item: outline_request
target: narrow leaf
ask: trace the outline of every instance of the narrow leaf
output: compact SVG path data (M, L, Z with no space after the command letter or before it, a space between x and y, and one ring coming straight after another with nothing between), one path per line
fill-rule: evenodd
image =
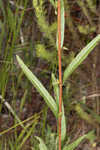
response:
M59 86L59 79L58 81L53 73L52 74L52 83L54 91L55 101L56 99L57 109L59 113L59 89L58 84Z
M23 71L27 77L31 82L40 94L44 99L47 104L50 108L52 112L53 112L56 117L57 117L57 106L53 98L52 97L41 83L37 78L28 68L23 62L18 55L17 57L16 55L19 64Z
M63 150L75 150L75 148L79 145L82 140L86 138L91 140L91 136L92 137L92 141L95 140L94 131L90 131L89 133L84 135L80 137L75 141L67 146L64 147Z
M40 150L48 150L45 144L41 138L36 136L35 136L38 141L40 142L39 146Z
M54 0L49 0L50 2L54 7L56 10L56 5Z
M64 2L65 1L61 0L61 49L63 47L64 39L64 33L65 23L64 10ZM56 46L57 44L57 50L58 48L58 36L57 34Z
M90 113L92 117L92 125L93 123L93 118L94 120L94 121L98 122L100 125L100 115L99 115L89 108L84 104L82 103L80 103L85 111Z
M100 34L94 38L86 47L82 49L80 53L75 57L71 63L72 64L68 64L70 65L65 69L63 78L63 82L64 84L65 80L69 79L68 78L74 71L85 59L92 50L93 50L100 40Z
M63 47L64 39L64 29L65 23L64 10L64 2L65 1L61 0L61 49Z
M55 97L56 99L57 109L59 112L59 89L58 84L59 86L58 80L56 79L54 74L52 74L52 80L54 91ZM61 125L62 123L61 128L61 141L63 142L66 136L66 121L64 111L64 106L62 101L62 116Z
M66 119L64 109L63 100L62 102L62 114L61 127L61 141L63 142L65 140L66 134Z

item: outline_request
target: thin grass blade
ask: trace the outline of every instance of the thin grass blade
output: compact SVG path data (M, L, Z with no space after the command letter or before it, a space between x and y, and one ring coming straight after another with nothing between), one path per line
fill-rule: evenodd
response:
M20 123L18 123L9 128L1 132L0 131L0 136L4 135L5 134L19 126L20 126ZM34 116L32 116L27 119L23 121L22 120L22 124L26 123L31 120L34 119ZM38 115L36 119L37 119L38 121L39 117ZM25 129L25 128L24 127L24 129Z
M3 99L1 95L0 96L0 100L1 98L3 102L7 108L15 118L18 122L19 124L20 122L20 124L24 129L24 126L22 122L19 118L16 113L8 102L4 99Z
M33 124L31 128L29 129L27 133L24 137L21 143L18 145L17 150L21 150L23 145L24 145L27 140L32 134L34 131L34 129L36 125L36 124L37 123Z

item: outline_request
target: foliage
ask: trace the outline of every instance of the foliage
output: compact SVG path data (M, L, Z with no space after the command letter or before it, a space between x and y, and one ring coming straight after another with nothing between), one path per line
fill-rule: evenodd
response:
M58 114L58 107L59 103L58 100L59 94L58 83L59 85L58 77L57 62L58 64L57 55L57 1L53 0L35 0L31 1L25 0L7 0L0 0L0 123L1 123L0 130L0 150L5 149L17 149L17 145L21 149L25 150L24 144L27 146L25 142L29 140L32 144L31 149L38 150L38 143L34 136L35 135L42 137L43 141L50 150L52 143L55 143L55 147L53 144L51 149L58 149L58 138L56 133L50 133L49 135L53 142L49 143L50 138L48 138L48 142L46 141L47 133L50 131L46 128L48 120L48 106L41 108L43 109L42 116L44 116L44 110L47 114L42 124L42 119L36 119L36 122L28 118L26 122L22 121L23 116L26 117L34 112L34 106L29 107L31 102L35 101L37 103L38 96L34 94L34 90L29 82L25 80L23 72L19 70L19 66L16 60L15 56L16 54L20 56L31 70L34 70L34 74L40 78L46 86L51 90L51 83L49 87L48 86L48 81L50 77L50 70L56 74L52 74L52 84L54 92L54 96L53 100L54 107L56 106L56 111ZM72 67L72 63L75 57L82 47L90 42L93 37L99 33L99 25L100 27L99 18L99 8L98 10L100 4L98 0L83 0L85 1L78 0L76 1L64 0L64 4L61 0L63 6L62 9L62 38L62 69L64 73L65 79L63 86L63 101L65 112L62 113L63 121L62 137L63 145L71 147L68 142L69 136L74 131L76 134L77 123L75 122L72 130L66 133L66 119L68 129L72 127L72 125L69 125L71 120L73 120L73 116L69 119L71 114L75 111L75 117L79 117L83 120L90 124L91 128L96 128L98 134L98 129L100 121L100 117L98 113L99 103L99 95L97 92L97 96L91 97L91 103L88 98L88 90L94 93L98 91L99 85L99 81L98 77L99 73L99 48L97 47L82 65L79 64L80 66L77 71L74 71L75 68ZM80 100L82 95L86 95L86 104L80 104ZM46 80L43 72L45 66L41 67L45 62L46 66ZM65 76L65 68L71 71L71 66L74 72L67 73ZM44 123L44 127L43 131L38 130L38 126L43 126ZM21 132L17 131L17 126L21 126ZM9 116L3 120L3 116ZM26 129L30 131L28 136ZM47 64L49 64L50 68L47 68ZM75 143L71 141L73 140L71 138L70 143ZM5 129L1 129L2 125ZM65 67L70 64L68 68ZM8 122L9 118L12 120ZM52 121L50 117L49 122ZM15 106L19 103L18 107ZM3 135L5 134L7 135L8 132L8 136ZM80 136L79 139L83 139ZM89 78L91 80L88 82ZM56 121L58 118L56 116ZM35 126L38 124L37 128ZM84 86L84 89L81 87ZM54 113L55 107L53 111Z
M63 82L65 82L65 81L77 67L81 64L84 59L86 59L86 58L88 55L93 49L97 44L98 43L100 39L100 35L99 35L91 41L85 48L84 47L82 51L81 49L81 51L71 63L67 69L66 67L66 70L64 72Z
M56 100L56 104L55 101L51 95L50 96L48 92L41 83L35 76L27 67L20 58L21 57L17 56L17 61L18 61L20 66L27 77L35 87L43 98L44 98L45 101L50 108L52 112L53 112L57 119L58 119L59 115L62 115L57 112L57 110L59 105L56 105L60 102L58 102L59 92L58 87L55 87ZM70 65L69 65L65 71L63 81L64 83L65 81L71 74L82 62L88 55L90 53L100 40L100 35L99 35L87 45L74 59ZM65 120L64 122L65 118L66 117L62 117L62 134L63 132L62 136L63 142L65 138L65 134L63 138L63 135L66 131ZM69 145L69 149L75 148L85 136L82 137L78 140L76 141L75 146L73 143L71 147ZM43 142L40 138L36 138L40 141L40 150L44 147L44 149L47 149ZM62 111L62 112L64 116L64 111ZM56 79L53 77L55 82ZM66 149L65 147L64 150Z

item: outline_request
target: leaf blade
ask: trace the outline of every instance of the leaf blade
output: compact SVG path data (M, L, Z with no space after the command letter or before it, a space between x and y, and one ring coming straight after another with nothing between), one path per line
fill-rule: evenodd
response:
M45 144L41 138L36 136L35 136L38 141L40 142L39 146L40 150L48 150Z
M54 74L52 74L52 80L54 91L56 102L58 110L59 113L59 85L58 87L59 83L58 85L58 80L56 79ZM66 136L66 119L64 111L64 106L62 101L62 114L61 127L61 141L63 142Z
M57 106L53 98L48 92L42 84L37 78L28 68L23 62L20 58L19 56L16 56L18 62L23 71L27 77L37 90L44 99L47 104L50 108L56 117L57 117Z
M63 78L63 82L64 84L65 80L69 79L68 78L74 71L84 60L89 54L97 44L100 40L100 34L96 36L86 47L82 49L80 53L76 56L66 69L65 69Z
M82 140L86 138L90 140L90 141L94 141L96 137L95 138L94 131L90 131L90 132L80 137L72 143L67 146L64 147L63 150L73 150L79 145ZM92 136L92 140L91 138Z
M65 27L65 23L64 10L64 2L65 1L61 0L61 49L63 47L64 39L64 35ZM57 37L56 44L58 50L58 32L57 34Z

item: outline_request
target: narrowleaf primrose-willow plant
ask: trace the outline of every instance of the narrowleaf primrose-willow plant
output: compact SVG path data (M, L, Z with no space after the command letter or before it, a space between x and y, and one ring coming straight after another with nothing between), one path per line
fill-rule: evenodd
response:
M80 137L72 143L71 144L63 145L64 142L66 138L66 123L64 111L64 106L62 100L62 84L66 83L65 82L71 75L75 70L86 58L92 50L93 50L100 40L100 35L97 35L86 47L82 49L79 53L73 60L65 70L62 78L61 65L61 48L63 47L64 35L64 26L65 22L64 17L64 4L63 0L58 0L58 28L56 44L55 44L58 50L59 69L59 80L57 79L56 78L54 74L52 74L52 83L53 85L55 98L52 97L43 85L38 79L28 68L23 62L19 56L16 56L18 62L23 71L27 77L40 94L43 98L46 103L51 110L55 117L57 121L58 128L59 142L58 141L59 146L59 150L74 150L79 144L83 139L87 138L91 141L95 140L94 131L90 131L90 132ZM44 142L41 138L36 136L35 138L40 142L39 146L40 150L48 150L48 149ZM52 42L54 42L51 36L49 36ZM49 31L48 30L48 35L50 35ZM37 3L33 4L36 5L37 5ZM42 20L37 20L39 21L37 22L41 21ZM42 2L42 0L41 0L41 4ZM41 29L44 30L44 28ZM36 0L35 1L36 3ZM57 137L58 139L58 136Z
M58 84L59 84L57 79L56 79L54 74L52 74L53 88L54 86L55 99L52 97L43 85L37 78L28 68L23 62L19 56L15 56L17 57L17 60L20 66L27 77L43 98L46 103L53 113L57 120L58 122L59 115L59 111L58 113L59 107L59 89ZM63 85L68 78L75 70L86 58L91 51L93 50L100 40L100 35L97 35L87 46L80 51L80 52L64 71L63 80ZM79 138L71 144L66 146L63 146L62 150L74 150L83 139L86 138L91 139L91 134L94 138L94 133L95 132L91 131L87 134L86 134ZM64 107L62 102L62 115L61 124L62 122L61 131L61 140L63 144L64 139L65 141L66 135L66 124L64 112ZM39 141L40 143L39 148L40 146L40 150L47 150L47 148L42 139L38 137L36 137Z

